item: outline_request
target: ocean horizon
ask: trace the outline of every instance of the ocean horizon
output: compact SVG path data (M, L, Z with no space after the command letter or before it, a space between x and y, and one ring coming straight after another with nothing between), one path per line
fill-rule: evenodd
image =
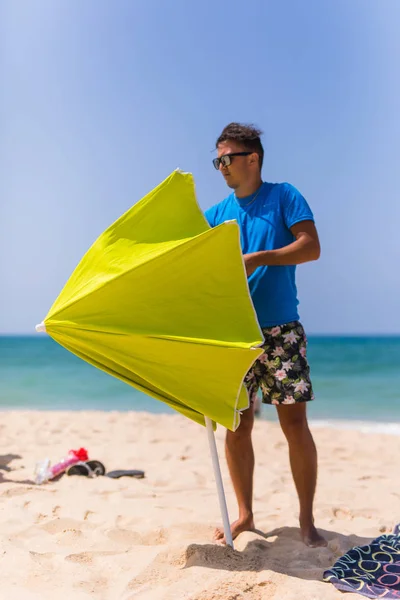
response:
M309 421L316 427L323 426L389 433L400 435L400 335L329 335L316 334L308 336L308 354L316 400L308 404ZM171 408L88 364L66 350L49 337L41 335L2 335L0 339L0 410L77 410L130 411L158 413L175 413ZM276 421L276 410L270 406L262 406L261 419Z

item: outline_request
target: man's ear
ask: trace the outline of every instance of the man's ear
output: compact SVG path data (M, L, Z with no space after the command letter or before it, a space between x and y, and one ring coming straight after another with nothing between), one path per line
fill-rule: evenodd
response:
M259 158L258 154L254 152L249 157L249 162L250 164L259 163Z

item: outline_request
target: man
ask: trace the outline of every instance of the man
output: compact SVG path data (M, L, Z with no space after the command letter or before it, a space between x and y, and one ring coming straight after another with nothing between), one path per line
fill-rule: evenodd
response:
M313 505L317 475L317 457L316 448L307 423L306 402L314 399L306 353L306 337L297 312L298 301L295 280L295 265L319 259L320 246L312 212L303 196L290 184L273 184L262 181L261 174L264 152L260 138L261 132L253 127L232 122L223 130L216 143L217 157L213 162L233 192L224 200L206 211L206 217L212 228L227 220L235 219L240 226L242 248L251 296L265 338L264 353L256 362L245 378L250 400L250 409L243 412L241 423L236 432L226 431L226 457L239 508L239 518L231 526L233 539L243 531L254 529L252 504L253 490L254 455L251 436L254 420L254 407L257 391L261 389L263 403L276 405L281 426L288 443L291 468L300 504L299 520L302 538L305 544L312 547L327 545L314 526ZM215 539L225 543L223 530L217 529Z

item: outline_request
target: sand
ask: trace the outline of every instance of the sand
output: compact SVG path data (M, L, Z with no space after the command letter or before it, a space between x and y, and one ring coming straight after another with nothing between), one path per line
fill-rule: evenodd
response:
M353 545L366 543L382 532L390 531L400 518L400 496L397 461L400 440L397 436L317 428L313 431L319 452L320 472L315 508L316 525L329 541L327 548L307 549L300 541L297 520L297 500L289 468L286 444L278 425L257 420L254 435L256 457L255 506L256 533L245 532L236 540L235 551L211 543L214 526L221 523L205 429L179 416L108 412L4 412L1 419L0 454L0 513L1 523L0 564L2 576L0 598L10 600L84 600L90 598L105 600L264 600L275 598L281 600L335 599L344 596L330 584L322 582L323 571ZM144 469L146 479L64 477L41 487L32 483L35 462L48 456L54 463L71 448L86 446L91 457L104 462L108 470L123 468ZM223 449L224 429L216 432L231 519L236 517L235 500L228 476ZM360 596L348 594L349 600Z

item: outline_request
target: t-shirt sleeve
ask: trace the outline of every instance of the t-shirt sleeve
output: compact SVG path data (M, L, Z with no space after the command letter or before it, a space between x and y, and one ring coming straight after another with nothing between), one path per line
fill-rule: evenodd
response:
M299 191L293 186L289 184L284 184L283 189L282 205L283 207L283 214L286 226L290 229L292 227L297 223L308 220L314 221L314 216L308 203Z

